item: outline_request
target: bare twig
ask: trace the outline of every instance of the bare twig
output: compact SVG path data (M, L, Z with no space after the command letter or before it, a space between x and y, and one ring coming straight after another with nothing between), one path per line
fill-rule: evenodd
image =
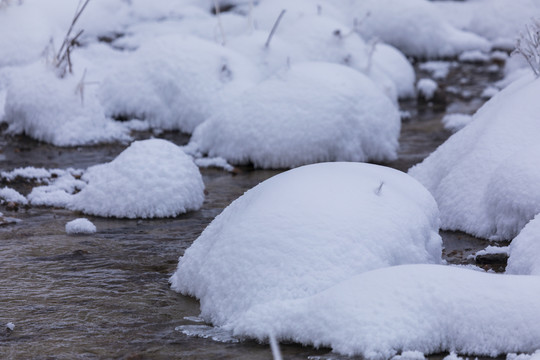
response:
M384 181L381 181L381 182L378 188L374 191L377 196L380 196L382 189L384 185Z
M213 3L214 3L214 7L217 19L220 32L222 39L222 43L220 44L224 46L226 43L226 39L224 30L223 25L221 20L220 9L217 0L214 0Z
M284 8L280 13L274 24L270 33L265 44L265 47L268 48L270 44L272 38L280 22L286 11Z
M540 22L537 20L532 20L532 24L525 27L526 33L521 33L516 43L516 48L513 53L517 53L522 55L528 63L533 71L536 77L540 77Z

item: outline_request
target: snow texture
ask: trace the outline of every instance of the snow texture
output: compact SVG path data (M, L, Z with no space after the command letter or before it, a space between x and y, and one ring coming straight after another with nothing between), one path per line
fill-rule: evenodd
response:
M540 275L540 215L537 215L534 219L529 222L521 231L518 236L513 239L509 247L509 257L506 272L509 274L536 275Z
M167 129L175 129L190 133L211 114L217 111L254 84L260 77L259 71L251 62L238 53L214 43L193 37L180 35L172 35L153 39L143 45L115 69L114 75L105 79L100 88L100 99L108 115L113 116L123 115L132 118L146 119L152 127Z
M299 63L265 81L248 91L238 100L224 106L195 130L190 145L211 157L221 157L233 164L250 164L262 168L289 168L316 162L331 161L383 161L395 159L400 128L399 112L386 96L364 75L345 66L326 63Z
M377 268L408 263L441 263L441 239L438 233L438 216L436 204L428 192L412 178L394 169L363 163L322 163L297 168L273 177L250 190L226 208L205 230L180 259L177 270L170 280L174 290L199 298L201 302L201 317L215 325L229 325L253 307L273 301L302 298L316 294L357 274Z
M540 80L527 76L509 86L491 99L474 115L471 123L453 135L434 152L420 164L410 169L409 173L427 187L436 198L441 214L441 228L449 230L461 230L479 237L495 239L510 239L516 236L529 220L540 212L540 193L536 185L540 180L540 174L537 161L540 151L536 135L540 132L540 123L538 119L540 104L535 99L540 90Z
M471 115L458 113L448 114L443 117L442 121L444 128L453 132L457 132L466 126L471 122L473 118Z
M425 264L415 264L389 267L362 273L314 295L295 299L284 299L256 304L226 327L235 329L235 335L244 335L264 340L271 334L283 341L291 341L317 346L330 346L334 351L347 355L359 354L368 359L387 359L402 351L417 351L427 354L449 351L461 354L495 356L510 352L532 352L540 347L540 304L537 300L537 295L540 291L540 283L537 277L491 274L454 267Z
M95 225L86 218L79 218L66 223L65 229L67 234L91 234L96 233L97 230Z
M423 58L435 58L454 57L467 50L489 50L491 46L487 40L475 34L460 30L450 24L439 10L432 2L425 0L364 0L362 1L351 1L351 16L361 20L358 26L361 33L368 38L377 38L396 47L408 55Z
M20 204L25 205L29 202L28 201L25 197L15 190L11 188L5 187L1 189L0 190L0 199L2 199L7 202L12 202Z
M150 139L133 143L116 158L109 163L92 166L83 175L82 180L88 184L79 192L73 195L66 207L88 214L106 217L137 218L172 217L185 212L199 209L202 205L204 198L204 186L200 172L190 156L186 155L179 147L167 141L159 139Z
M432 100L438 88L438 84L434 80L425 78L418 80L417 87L417 89L420 96L426 100Z
M102 142L123 141L130 140L127 132L122 126L105 117L104 111L97 98L94 91L88 90L84 93L84 97L77 91L81 79L68 75L62 79L58 78L53 69L38 63L19 68L14 68L9 77L5 107L4 121L9 124L8 133L17 134L25 134L38 140L50 143L59 146L67 146L88 145Z

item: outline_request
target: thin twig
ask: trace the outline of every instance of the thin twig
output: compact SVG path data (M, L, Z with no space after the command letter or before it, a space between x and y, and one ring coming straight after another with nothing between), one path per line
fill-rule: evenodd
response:
M218 22L218 24L222 39L222 45L224 46L226 43L226 39L224 30L223 25L221 20L220 9L217 0L214 0L214 6Z
M265 47L268 48L271 40L280 22L286 11L284 8L280 13L274 24L270 33L265 44Z

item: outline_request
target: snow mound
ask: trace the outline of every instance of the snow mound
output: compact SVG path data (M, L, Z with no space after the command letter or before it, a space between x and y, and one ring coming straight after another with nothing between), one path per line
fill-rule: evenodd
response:
M536 95L540 90L540 80L533 80L530 75L509 86L489 100L473 117L473 121L451 137L421 163L410 169L409 173L427 187L436 198L441 214L441 227L450 230L461 230L479 237L495 239L510 239L516 236L529 220L540 212L540 192L536 185L540 180L537 160L540 155L540 147L537 140L537 135L540 131L538 116L540 112L540 105L536 100Z
M25 205L29 202L28 201L25 197L15 190L11 188L5 187L1 189L0 190L0 200L3 200L7 202L12 202L20 204Z
M431 79L425 78L423 78L418 81L417 85L417 89L420 96L424 98L426 100L432 100L435 94L435 93L438 89L439 88L437 82Z
M459 113L455 113L451 114L448 114L443 117L442 121L444 128L453 132L457 132L466 126L471 122L473 118L471 115Z
M201 302L201 317L215 325L229 324L254 306L276 300L295 299L313 295L357 274L377 268L406 263L441 263L441 240L438 234L438 214L436 205L430 194L415 180L403 173L393 169L365 163L322 163L298 168L273 177L245 193L217 216L179 260L178 269L170 280L174 290L199 298Z
M506 273L511 274L534 275L540 275L540 217L538 214L534 219L529 222L521 231L517 237L513 239L509 247L509 255L508 264L506 268Z
M142 46L115 69L114 74L103 81L100 88L100 98L107 114L113 116L119 115L148 120L151 126L163 129L176 129L189 133L212 113L217 111L254 84L261 75L251 62L238 53L214 43L193 37L180 35L171 35L153 39Z
M234 164L252 164L256 167L267 168L288 168L316 162L331 161L383 161L395 159L398 145L398 138L401 124L398 110L373 82L360 73L344 66L326 63L299 63L279 73L246 92L240 99L223 107L195 130L191 142L192 146L211 157L221 157Z
M196 210L201 207L204 199L204 185L198 168L193 162L192 158L187 155L177 146L160 138L134 142L116 158L109 163L89 167L82 177L87 184L82 190L71 197L67 207L73 210L79 210L86 214L108 217L137 218L171 217L192 210Z
M408 55L423 58L431 58L454 57L467 50L490 50L490 42L475 34L459 30L450 24L434 4L425 0L364 0L353 2L350 14L360 20L359 31L368 38L377 38L396 47Z
M80 80L68 75L62 79L58 78L52 69L39 63L35 63L30 65L13 69L8 75L8 82L4 116L3 121L9 125L7 132L14 134L25 134L38 140L50 143L57 146L70 146L87 145L105 142L126 141L130 139L125 128L121 125L105 117L103 109L96 96L95 91L88 87L84 90L80 90Z
M264 340L271 334L280 339L318 346L330 346L334 351L347 355L359 354L368 359L386 359L402 351L418 351L427 354L449 351L472 355L483 355L492 357L509 352L534 352L540 345L540 304L537 300L537 295L540 291L540 283L536 277L491 274L454 267L424 264L414 264L379 269L357 275L313 296L299 299L288 299L255 305L227 327L233 328L236 335L243 335Z
M86 218L78 218L67 223L65 227L66 234L91 234L96 233L97 230L95 225Z

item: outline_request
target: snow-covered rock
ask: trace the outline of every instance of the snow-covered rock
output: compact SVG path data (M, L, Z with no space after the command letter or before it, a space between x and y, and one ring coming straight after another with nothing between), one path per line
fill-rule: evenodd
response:
M65 230L67 234L91 234L96 233L97 230L95 225L92 222L85 218L79 218L68 222L65 226Z
M69 74L63 78L59 78L53 69L38 62L24 67L14 68L8 74L7 94L5 101L5 112L3 120L9 125L7 132L14 134L25 134L38 140L50 143L57 146L70 146L87 145L105 142L126 141L130 139L126 129L120 124L106 118L103 108L98 100L94 88L84 85L84 79L77 78Z
M255 305L227 326L237 334L265 340L271 334L281 340L328 347L344 355L360 355L368 359L387 359L402 351L417 351L427 354L449 351L465 354L495 357L508 352L533 352L540 347L540 304L537 300L540 284L537 277L491 274L461 268L437 265L414 264L383 268L360 274L312 296L296 299L284 299Z
M28 201L25 197L15 190L11 188L7 187L5 187L0 189L0 202L1 204L2 200L8 202L12 202L20 204L25 205L29 202Z
M393 169L365 163L322 163L297 168L273 177L250 190L227 207L205 230L180 259L177 271L170 279L174 290L199 298L201 302L201 317L215 325L229 325L252 307L274 301L301 298L319 293L357 274L377 268L408 263L441 263L441 240L438 234L438 214L436 205L430 194L415 180L403 173Z
M167 141L159 139L151 139L133 143L116 158L109 163L92 166L84 174L81 179L88 183L81 191L72 196L67 208L81 211L87 214L109 217L142 218L171 217L192 210L196 210L201 207L204 199L204 185L199 171L192 158L187 155L177 146Z
M367 38L377 38L396 47L408 55L424 58L454 57L467 50L489 50L490 43L478 35L460 30L450 24L436 6L432 2L425 0L365 0L361 1L351 1L349 15L360 20L359 31Z
M435 93L438 89L438 84L434 80L426 78L423 78L418 81L417 86L418 94L424 99L428 101L433 99Z
M108 115L120 115L146 119L151 126L166 129L177 129L190 133L211 114L216 112L254 84L260 77L258 70L249 60L232 50L211 42L189 36L171 35L150 40L143 45L115 69L111 76L104 80L100 87L100 99Z
M537 136L540 132L540 123L538 119L540 112L540 103L535 99L540 89L540 80L527 76L503 90L486 103L473 117L473 121L450 138L420 164L410 169L409 173L416 178L430 190L437 201L441 214L442 228L450 230L461 230L480 237L498 239L510 239L517 235L527 222L540 212L540 193L536 185L540 180L540 173L538 169L538 159L540 152Z
M537 215L534 219L529 222L521 231L518 236L513 239L509 247L509 255L508 264L505 271L509 274L536 275L540 275L540 215Z
M400 127L400 119L398 110L370 79L360 73L345 66L326 63L301 63L295 64L246 92L238 100L224 106L196 129L190 143L191 147L211 157L221 157L234 164L252 164L256 167L267 168L288 168L316 162L331 161L387 161L396 157Z

